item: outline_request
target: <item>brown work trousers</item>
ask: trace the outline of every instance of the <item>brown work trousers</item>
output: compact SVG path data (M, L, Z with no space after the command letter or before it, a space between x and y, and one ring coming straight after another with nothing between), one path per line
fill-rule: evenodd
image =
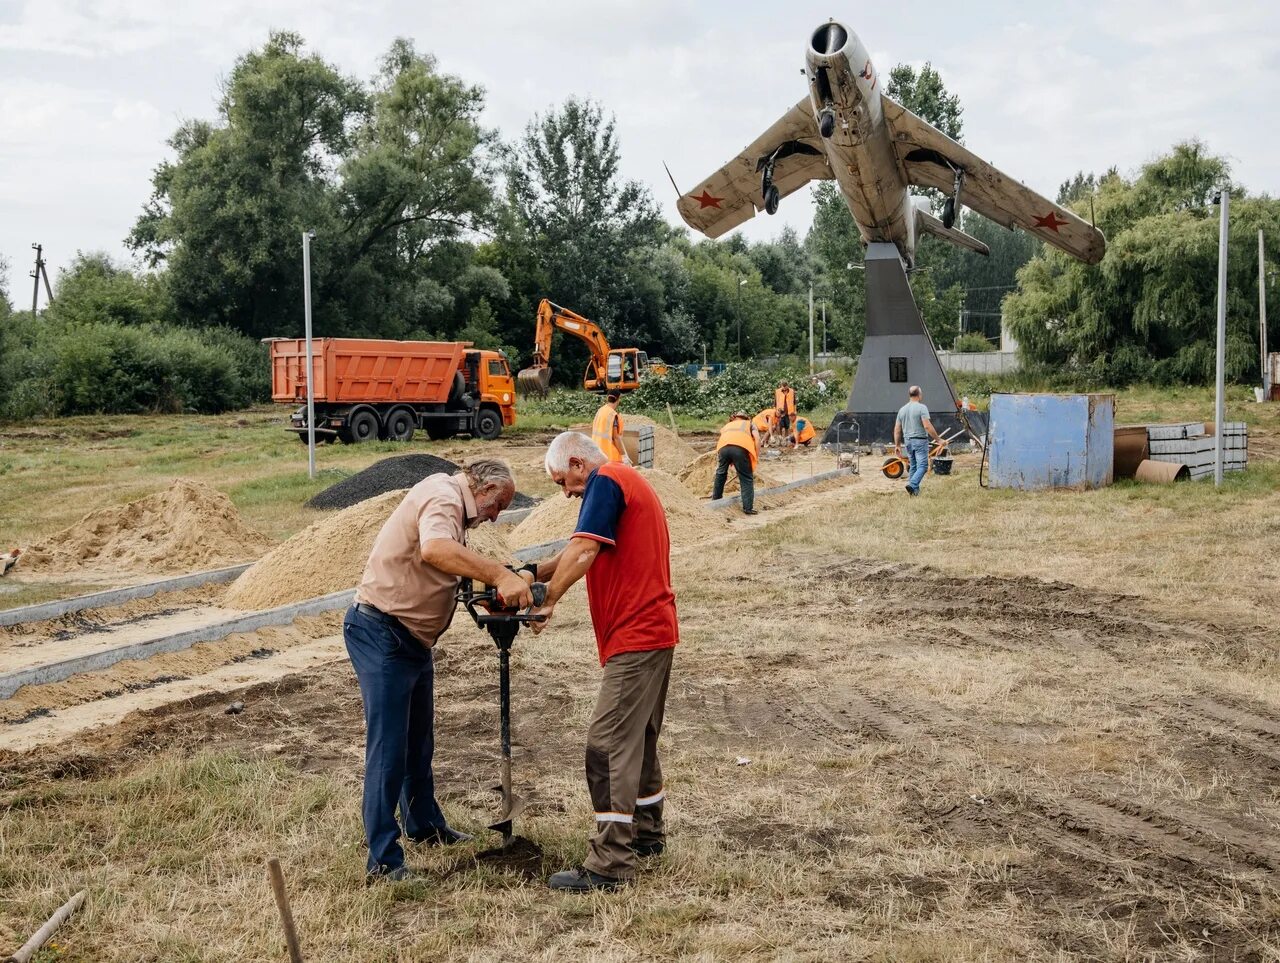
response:
M630 847L635 842L656 842L664 840L663 807L663 779L657 751L673 657L674 647L649 651L625 652L614 656L605 664L600 690L588 734L586 752L586 776L596 818L596 832L590 837L585 867L594 873L621 880L635 875L636 857Z

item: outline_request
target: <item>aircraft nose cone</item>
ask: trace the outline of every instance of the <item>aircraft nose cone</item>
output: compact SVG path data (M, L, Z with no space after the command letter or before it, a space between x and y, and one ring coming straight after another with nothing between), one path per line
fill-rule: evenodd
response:
M811 42L811 46L814 52L823 56L830 56L840 51L848 41L848 33L842 25L834 22L830 22L819 27L815 32Z

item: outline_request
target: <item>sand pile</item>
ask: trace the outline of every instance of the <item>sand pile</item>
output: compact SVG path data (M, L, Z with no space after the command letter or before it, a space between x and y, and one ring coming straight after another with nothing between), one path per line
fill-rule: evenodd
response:
M641 427L647 425L654 428L655 461L653 466L659 470L674 474L684 467L697 456L698 452L668 427L664 427L648 417L623 412L624 429Z
M179 479L166 490L117 507L106 508L85 515L78 523L29 548L22 558L29 570L54 573L98 568L118 572L162 573L183 572L214 568L253 558L269 543L265 537L245 524L230 499L224 494L200 482Z
M728 520L724 512L709 509L693 495L677 477L660 470L644 471L645 477L656 490L666 512L672 545L689 545L724 532L728 529Z
M405 491L394 491L370 498L314 524L275 548L242 574L228 589L222 603L228 607L257 610L283 605L355 587L359 582L375 539L385 521L404 498ZM492 525L484 525L467 535L475 550L506 562L510 560L511 549L503 535Z
M518 549L569 537L576 526L581 500L576 498L565 498L562 494L548 497L511 531L509 538L510 544Z
M454 474L460 467L454 462L428 454L408 454L381 459L363 470L333 485L316 495L306 503L308 507L319 509L342 509L387 492L409 489L428 476L439 473ZM536 504L536 499L517 492L510 508L523 508Z
M728 523L724 516L706 509L676 476L655 469L643 471L644 476L655 489L664 507L673 544L687 544L723 531ZM522 548L566 538L572 535L577 522L581 500L552 497L547 499L511 532L510 541L515 548Z
M711 496L718 460L718 452L713 450L700 455L678 472L677 476L689 492L700 498ZM755 488L757 492L769 488L777 487L785 483L774 476L761 464L755 473ZM725 497L739 492L739 483L736 470L730 466L724 490Z

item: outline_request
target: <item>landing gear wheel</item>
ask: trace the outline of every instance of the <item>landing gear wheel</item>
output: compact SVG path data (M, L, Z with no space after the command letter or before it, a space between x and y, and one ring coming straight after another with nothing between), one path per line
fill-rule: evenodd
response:
M367 409L356 412L350 419L348 431L351 442L358 443L377 439L379 434L379 422L377 416L371 411Z
M502 418L497 412L490 409L484 409L476 417L474 433L477 438L484 440L494 440L500 436L502 428Z
M393 441L402 442L409 442L414 435L415 427L413 416L407 409L397 409L387 418L385 427L388 438Z
M779 207L780 199L780 195L775 185L770 184L764 192L764 197L765 209L768 214L775 215Z
M819 128L821 136L825 139L829 139L833 135L835 128L835 115L833 110L829 107L824 109L820 112L819 119Z
M950 229L954 226L956 218L956 207L954 198L947 198L945 202L941 218L944 227Z
M906 467L902 459L895 456L891 456L885 460L882 467L882 471L885 477L891 479L900 479L905 473Z

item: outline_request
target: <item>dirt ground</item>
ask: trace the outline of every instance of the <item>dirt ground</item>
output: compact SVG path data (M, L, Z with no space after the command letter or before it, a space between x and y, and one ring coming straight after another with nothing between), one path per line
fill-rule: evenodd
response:
M579 899L550 895L542 876L580 861L590 821L580 753L599 668L581 589L564 601L545 635L517 640L513 688L516 789L532 801L517 830L541 848L541 858L505 868L475 861L482 841L452 850L411 850L410 862L430 874L427 885L365 889L358 810L363 728L359 696L332 617L212 645L197 668L153 665L100 683L95 693L21 690L0 728L0 817L0 948L19 943L79 884L92 895L41 960L239 960L284 958L283 942L261 866L269 854L282 858L307 960L1039 960L1280 960L1280 583L1275 574L1280 467L1267 459L1228 492L1190 486L1017 496L979 490L972 458L910 500L865 457L862 474L769 500L754 519L732 513L724 530L672 556L682 631L663 734L671 849L628 891ZM459 619L437 651L437 787L451 822L481 835L493 812L497 752L496 657L488 637ZM185 607L216 607L219 589L208 588L0 636L0 659L71 632L126 632Z

